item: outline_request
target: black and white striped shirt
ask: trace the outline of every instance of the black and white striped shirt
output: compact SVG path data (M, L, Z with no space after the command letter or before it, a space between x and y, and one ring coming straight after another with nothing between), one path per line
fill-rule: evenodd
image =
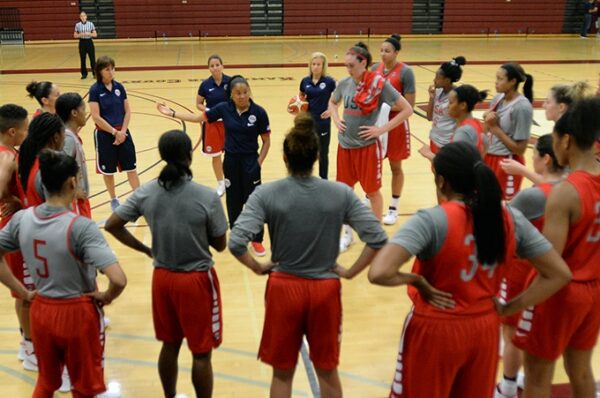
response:
M80 37L80 39L92 39L91 35L87 35L96 30L94 24L90 21L86 21L86 23L78 22L75 26L75 32L78 33L86 33L85 37Z

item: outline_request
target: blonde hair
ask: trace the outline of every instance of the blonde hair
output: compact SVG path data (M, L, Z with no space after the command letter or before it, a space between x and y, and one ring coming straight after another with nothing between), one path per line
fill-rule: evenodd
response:
M315 58L319 58L322 59L323 63L322 76L327 76L327 71L328 63L327 58L325 54L321 52L314 52L311 56L311 57L308 64L309 76L313 77L312 76L312 72L311 67L312 62Z
M557 103L563 103L568 106L575 102L590 96L593 95L592 88L587 82L583 81L579 81L570 85L561 84L553 86L550 90L553 96Z

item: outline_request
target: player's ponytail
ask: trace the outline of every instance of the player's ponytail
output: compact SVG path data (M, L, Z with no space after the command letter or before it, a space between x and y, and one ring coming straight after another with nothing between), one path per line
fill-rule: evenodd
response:
M19 151L18 171L20 180L24 190L27 190L27 184L32 165L42 149L48 146L55 137L60 134L64 134L64 127L63 123L58 115L45 112L33 119L30 123L27 136L21 145Z
M42 98L48 98L52 90L53 83L46 81L40 82L32 81L26 86L26 90L30 98L35 98L40 105L43 106Z
M179 183L182 178L192 178L192 172L190 167L192 156L192 144L190 139L185 132L178 130L171 130L161 135L158 146L161 159L167 163L160 173L158 180L159 185L168 191Z
M443 147L433 160L433 165L436 175L443 177L454 193L463 195L465 204L470 208L473 217L474 233L476 244L478 261L483 264L489 264L502 263L506 256L506 233L504 223L504 214L501 202L501 190L495 174L482 160L481 156L473 145L465 142L454 142Z
M453 89L456 95L458 103L465 102L467 106L467 112L472 112L478 102L484 101L487 96L487 91L480 91L472 85L464 84Z
M514 89L518 91L519 84L524 83L523 88L523 95L528 99L530 103L533 103L533 86L534 80L532 75L526 73L522 66L517 63L506 63L500 67L505 70L507 77L509 81L514 79L516 81Z
M286 160L286 164L288 171L291 175L310 175L319 153L319 143L315 129L315 123L311 115L307 113L299 113L294 120L294 126L285 137L283 145L283 149Z

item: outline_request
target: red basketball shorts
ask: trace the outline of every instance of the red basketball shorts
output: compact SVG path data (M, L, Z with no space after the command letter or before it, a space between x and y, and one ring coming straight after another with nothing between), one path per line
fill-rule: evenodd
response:
M517 175L512 175L505 173L500 164L503 159L513 159L524 165L525 161L523 157L519 155L494 155L487 153L484 158L484 161L493 171L497 178L500 185L504 201L505 200L510 200L519 192L523 176Z
M474 317L460 317L440 319L422 316L411 312L406 319L400 345L394 378L389 398L446 398L450 397L473 398L492 397L494 391L498 358L499 332L499 318L495 313Z
M338 145L337 162L337 173L336 180L345 184L353 188L358 181L365 193L373 193L377 191L381 188L381 145L378 140L374 143L365 147L355 148L344 148Z
M535 277L536 271L526 259L514 258L512 260L504 265L507 269L501 285L500 297L507 302L511 300L524 291ZM502 318L502 323L516 328L518 324L521 314L520 312L513 315Z
M513 342L519 348L532 355L552 361L558 359L567 348L585 351L591 350L595 346L600 328L600 280L586 282L572 282L544 302L523 311Z
M215 157L220 155L224 149L225 136L224 125L223 121L216 121L212 123L206 122L202 124L202 152L206 155Z
M403 123L388 132L388 140L387 153L386 157L391 161L400 161L409 158L411 153L411 144L410 129L408 121L404 121ZM390 119L397 115L394 113L390 113Z
M90 297L84 297L69 299L52 299L37 295L33 301L30 309L31 335L38 361L39 374L33 397L48 397L61 386L63 367L67 366L74 392L84 396L94 396L105 391L103 362L104 344L104 328L102 318L98 309Z
M165 342L177 342L186 338L191 352L195 354L204 354L219 346L222 341L222 307L219 283L215 269L205 272L175 272L162 268L155 268L152 283L152 299L153 317L156 339Z
M342 320L341 285L339 279L306 279L279 272L270 273L266 288L265 299L266 310L263 331L258 356L262 361L278 369L293 369L296 365L303 335L306 335L309 347L310 357L316 368L327 370L333 370L338 366L340 349Z

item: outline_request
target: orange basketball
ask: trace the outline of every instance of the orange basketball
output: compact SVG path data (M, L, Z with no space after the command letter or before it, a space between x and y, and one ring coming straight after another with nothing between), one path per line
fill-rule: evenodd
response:
M287 107L288 112L295 115L301 112L306 112L308 109L308 102L305 101L301 99L299 95L296 95L289 100L288 105L288 109Z

